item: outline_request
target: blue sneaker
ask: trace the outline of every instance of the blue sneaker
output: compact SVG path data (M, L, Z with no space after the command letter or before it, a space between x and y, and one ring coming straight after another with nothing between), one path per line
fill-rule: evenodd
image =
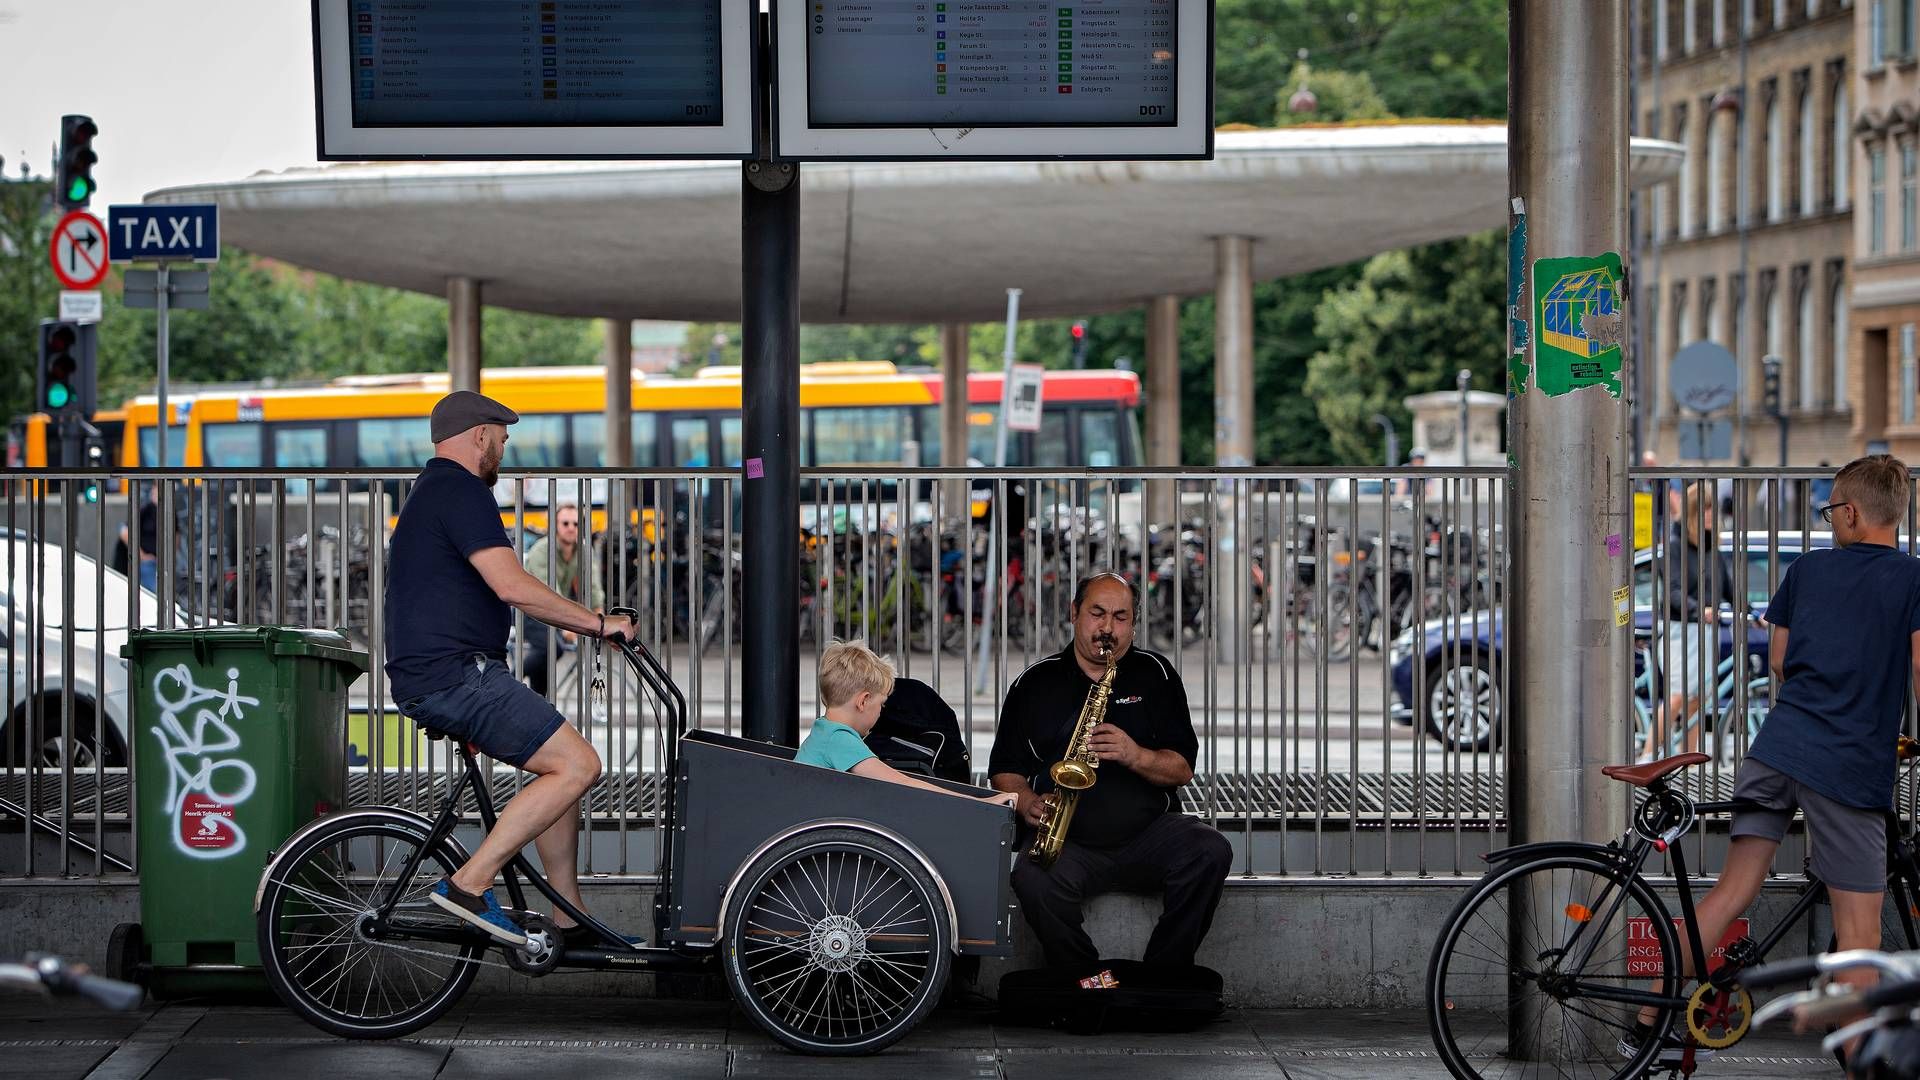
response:
M449 878L442 878L428 894L431 902L453 915L483 930L500 942L511 945L524 945L528 940L519 926L506 916L489 889L477 896L468 893L452 884Z

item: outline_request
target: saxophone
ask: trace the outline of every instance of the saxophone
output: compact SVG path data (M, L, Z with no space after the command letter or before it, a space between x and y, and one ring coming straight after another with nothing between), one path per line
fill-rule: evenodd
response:
M1081 792L1093 786L1097 779L1098 758L1088 745L1091 731L1104 722L1117 668L1117 656L1110 645L1102 649L1106 669L1100 681L1091 689L1071 735L1062 760L1052 764L1049 771L1057 790L1046 797L1053 808L1049 817L1042 823L1027 856L1044 868L1052 865L1060 854Z

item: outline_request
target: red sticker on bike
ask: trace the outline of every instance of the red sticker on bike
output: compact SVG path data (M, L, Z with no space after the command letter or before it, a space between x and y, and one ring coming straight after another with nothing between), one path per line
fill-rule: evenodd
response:
M1627 975L1638 977L1658 977L1664 974L1661 959L1660 944L1654 932L1650 919L1643 917L1630 917L1628 921L1628 954ZM1707 960L1708 972L1715 971L1721 966L1728 946L1749 934L1749 920L1740 917L1732 923L1717 946L1709 954ZM1687 936L1683 921L1676 917L1673 921L1681 950L1687 948Z

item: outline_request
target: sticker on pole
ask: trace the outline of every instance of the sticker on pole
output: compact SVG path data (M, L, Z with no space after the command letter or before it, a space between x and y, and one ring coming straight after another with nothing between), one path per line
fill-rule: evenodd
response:
M1621 396L1626 312L1622 262L1615 252L1592 257L1537 260L1533 267L1535 342L1534 386L1552 398L1597 385L1615 399Z
M1041 424L1043 367L1039 365L1015 364L1009 369L1006 399L1006 426L1010 431L1037 432Z
M106 229L98 219L83 211L74 211L64 216L54 229L50 246L50 260L56 277L69 289L78 291L91 290L101 283L108 274Z
M94 290L61 291L58 301L58 316L60 320L90 323L96 323L101 320L103 311L102 293Z

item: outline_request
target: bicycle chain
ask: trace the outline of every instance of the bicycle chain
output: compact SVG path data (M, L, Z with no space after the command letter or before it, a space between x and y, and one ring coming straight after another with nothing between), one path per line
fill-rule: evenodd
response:
M444 961L449 959L448 953L405 946L386 940L369 939L356 933L355 940L365 945L431 957ZM522 974L527 972L508 961L490 960L477 957L473 958L457 957L460 962L500 968ZM373 913L368 911L362 915ZM482 957L487 954L483 950Z

